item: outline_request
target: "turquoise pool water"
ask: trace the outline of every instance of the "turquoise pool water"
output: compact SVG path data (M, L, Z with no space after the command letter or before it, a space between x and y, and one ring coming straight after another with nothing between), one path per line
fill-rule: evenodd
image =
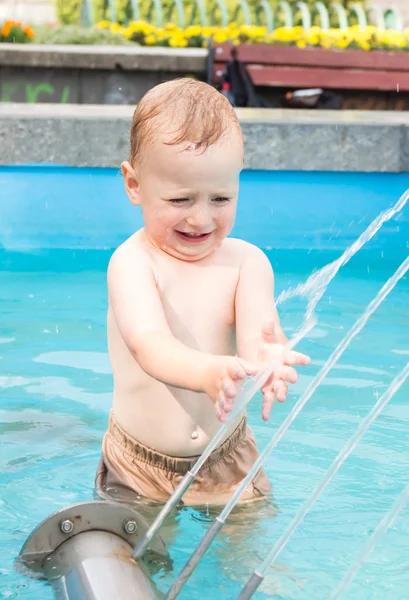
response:
M71 503L91 499L94 475L111 400L112 384L105 340L106 295L105 270L113 247L141 223L139 215L127 206L116 171L30 168L0 169L0 504L1 551L0 598L52 599L51 590L44 584L15 574L12 562L29 533L48 514ZM409 357L409 277L401 281L327 377L268 460L266 468L274 487L275 511L270 505L236 513L181 594L182 599L233 598L320 480L334 457ZM409 478L409 384L404 385L307 516L254 597L311 600L324 599L335 588L362 545ZM265 249L276 271L277 293L306 280L313 270L334 260L380 211L392 205L409 185L409 176L244 172L236 233ZM262 448L345 333L408 253L409 208L377 233L374 240L343 269L329 287L318 308L318 325L299 346L313 357L311 366L303 370L285 405L276 405L269 425L261 422L259 398L253 400L249 409L250 423ZM344 597L353 600L407 600L409 581L409 511L408 507L383 539ZM159 572L154 576L158 586L164 592L206 530L212 515L185 508L174 518L171 551L175 572ZM301 324L305 304L297 299L281 306L281 318L288 335Z

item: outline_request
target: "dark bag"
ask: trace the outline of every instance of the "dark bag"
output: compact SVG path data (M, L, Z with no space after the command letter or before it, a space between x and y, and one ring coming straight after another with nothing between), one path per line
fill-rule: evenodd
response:
M232 103L237 107L267 107L269 106L265 99L256 93L253 83L246 67L237 57L237 48L233 48L231 52L231 60L227 63L226 68L221 77L221 90L225 83L229 84L230 95Z

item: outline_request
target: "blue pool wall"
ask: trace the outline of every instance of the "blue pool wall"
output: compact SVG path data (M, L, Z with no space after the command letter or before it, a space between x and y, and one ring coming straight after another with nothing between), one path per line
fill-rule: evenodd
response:
M240 193L236 222L232 235L252 242L267 250L296 249L343 250L360 235L367 225L382 211L394 205L405 191L409 189L409 173L372 173L264 171L242 171ZM141 211L130 204L125 194L119 169L46 166L0 166L0 248L8 250L31 250L42 248L112 249L116 247L133 232L142 226ZM371 246L386 250L393 248L403 251L409 247L409 208L405 209L383 227L371 242Z

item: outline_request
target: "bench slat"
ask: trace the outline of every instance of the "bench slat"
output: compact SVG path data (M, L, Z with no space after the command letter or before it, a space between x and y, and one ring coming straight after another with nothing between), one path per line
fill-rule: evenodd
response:
M409 72L389 71L368 71L357 69L347 69L343 70L322 68L305 68L301 67L256 65L248 64L247 67L253 82L257 86L300 88L319 87L323 88L340 89L373 90L398 92L409 91ZM214 65L214 80L218 82L224 67L223 63Z
M237 47L239 60L246 63L269 65L292 65L318 67L330 67L338 69L348 68L375 70L384 70L409 71L409 52L398 52L347 50L329 50L314 48L300 49L296 47L274 46L266 44L243 44ZM231 44L214 44L215 55L215 62L226 62L230 60Z

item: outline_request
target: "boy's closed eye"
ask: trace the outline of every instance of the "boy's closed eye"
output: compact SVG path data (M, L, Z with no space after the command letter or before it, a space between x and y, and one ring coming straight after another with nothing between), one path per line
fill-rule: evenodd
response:
M181 204L189 202L190 200L191 199L185 197L183 198L173 198L168 200L170 203L175 204ZM220 196L221 197L216 197L211 199L212 202L219 203L226 203L228 202L232 199L228 197L224 197Z
M173 204L180 204L188 202L191 199L187 198L176 198L172 199L169 199L168 201Z

